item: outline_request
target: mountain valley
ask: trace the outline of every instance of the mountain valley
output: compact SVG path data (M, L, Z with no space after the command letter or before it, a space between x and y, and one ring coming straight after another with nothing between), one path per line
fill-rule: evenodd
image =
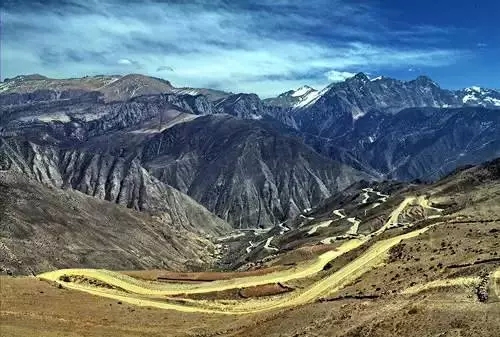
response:
M174 336L416 336L496 336L500 311L500 111L498 91L476 87L456 91L443 89L426 76L408 82L382 77L372 79L362 73L319 90L305 86L265 100L253 93L234 93L204 88L177 88L167 80L141 75L103 75L59 80L37 75L18 76L0 83L0 281L2 290L1 327L9 336L45 335Z

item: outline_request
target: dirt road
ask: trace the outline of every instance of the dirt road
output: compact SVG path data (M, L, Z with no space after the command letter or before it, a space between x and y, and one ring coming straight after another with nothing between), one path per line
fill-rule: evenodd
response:
M180 293L187 294L204 293L239 288L243 288L278 282L285 282L296 279L305 278L315 274L322 270L326 264L341 255L358 247L366 241L354 239L346 242L335 250L329 251L321 255L312 264L303 264L295 268L263 275L216 281L205 284L175 284L157 283L144 281L127 276L120 273L106 270L88 269L63 269L45 273L38 276L39 278L54 281L58 281L63 275L72 276L84 276L98 280L102 282L110 284L136 294L162 296L176 295Z
M163 284L139 280L119 273L105 270L79 269L60 270L39 275L40 279L56 282L68 288L114 299L136 305L176 310L186 312L195 312L229 314L247 314L279 309L305 304L339 290L347 284L352 282L366 272L383 263L389 249L404 240L415 237L428 230L431 226L414 231L375 243L363 254L336 272L304 289L297 290L277 298L241 300L209 301L204 300L178 299L169 302L167 296L176 295L213 292L239 288L243 288L272 283L285 282L295 279L305 278L321 271L326 264L339 256L360 246L370 240L366 238L361 240L356 239L348 241L335 250L322 254L319 258L309 265L303 265L297 268L263 275L210 282L206 284ZM63 282L60 277L66 276L82 276L86 278L100 281L116 289L99 288L88 283ZM411 203L415 201L416 197L408 197L392 212L388 221L378 232L382 233L390 224L397 222L400 213Z
M177 310L185 312L196 312L230 314L248 314L296 306L311 302L320 297L340 289L374 267L383 262L389 249L403 240L411 238L424 232L429 228L425 228L375 243L368 251L338 271L307 288L273 300L265 299L255 299L244 301L209 301L184 300L180 303L168 303L165 298L160 297L166 294L182 294L184 291L158 290L149 287L137 285L137 281L129 283L126 278L104 270L65 270L43 274L38 277L62 284L68 288L114 299L139 306L150 306L158 308ZM98 279L108 284L122 289L131 293L128 293L114 289L97 288L91 285L60 281L60 276L67 275L80 275L90 278ZM209 285L200 285L196 292L209 292L221 290ZM280 281L272 276L266 276L270 278L262 282L270 283ZM235 283L234 287L242 287L246 279L241 279L243 283Z
M405 198L396 209L394 209L391 213L389 218L383 226L378 230L371 235L379 235L386 231L388 227L398 222L398 220L399 216L404 209L410 204L416 201L418 199L415 197L411 196Z

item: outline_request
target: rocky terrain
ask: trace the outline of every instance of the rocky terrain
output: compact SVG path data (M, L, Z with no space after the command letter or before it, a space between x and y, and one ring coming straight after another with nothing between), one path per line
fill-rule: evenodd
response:
M278 98L294 93L286 93L276 99L264 100L269 107L269 114L303 134L305 142L323 154L367 172L387 178L407 180L418 179L435 179L461 165L478 163L498 157L498 125L499 93L495 90L473 87L457 91L443 89L428 77L422 76L412 81L406 82L384 77L370 79L362 72L344 82L334 83L319 92L311 92L306 103L283 105ZM446 158L437 153L448 153Z
M209 89L175 88L167 81L140 75L87 77L79 79L55 80L38 75L22 76L2 82L0 98L0 169L58 189L81 192L90 196L151 215L163 217L176 228L182 228L195 236L218 235L228 229L228 224L237 229L257 229L267 233L258 240L247 238L234 248L239 257L230 263L219 261L224 268L237 268L282 248L294 249L311 240L319 233L327 233L327 238L365 230L358 216L348 216L340 211L335 217L345 216L340 226L331 226L332 219L310 214L310 210L348 188L344 193L362 188L372 190L363 192L371 203L373 198L386 200L392 188L373 187L372 181L388 179L433 181L462 165L482 162L500 156L499 115L495 103L496 91L474 87L458 91L444 90L426 76L405 82L383 77L371 80L361 73L343 82L335 83L320 91L307 87L287 92L275 99L262 100L255 94L233 94ZM299 239L294 230L302 226L313 234ZM381 206L368 214L385 208Z
M177 190L159 181L148 173L136 160L128 160L122 157L115 157L103 154L61 150L55 147L37 145L26 141L2 140L0 147L1 168L6 171L21 174L46 185L64 189L68 188L82 192L95 198L108 201L138 210L161 215L169 218L179 226L196 232L210 234L219 233L227 228L225 222L208 211L189 197Z
M248 255L254 270L243 273L168 273L164 271L126 272L122 274L89 269L76 269L38 275L43 280L61 274L52 283L31 278L1 277L4 300L9 310L2 309L3 328L12 336L22 336L42 329L49 336L71 331L76 334L141 336L145 331L152 336L168 334L176 336L272 336L293 335L344 336L385 336L392 334L403 336L459 336L466 335L494 337L499 329L496 318L500 312L500 257L499 234L500 161L496 160L479 166L462 168L433 184L379 183L360 183L326 200L297 218L278 226L269 232L253 233L261 236L263 243L254 247L255 253ZM233 236L223 238L223 245L237 246L250 238ZM150 280L156 275L169 275L177 283ZM81 198L95 204L96 200L80 194ZM312 299L302 303L301 299L310 295ZM246 314L233 314L244 309Z
M67 100L53 95L48 98L37 96L29 102L2 105L0 132L4 138L1 154L4 169L16 169L44 182L72 188L96 197L146 211L169 208L162 199L163 192L157 192L171 186L189 195L235 227L268 227L298 213L359 179L371 179L372 175L363 173L320 155L292 135L281 131L288 128L262 114L263 104L256 95L227 95L214 101L211 97L190 93L184 89L173 93L151 94L122 101L107 102L99 92L91 92ZM126 81L124 76L112 84ZM0 95L5 99L12 94ZM39 158L35 164L31 158Z
M93 196L144 211L169 208L161 196L171 186L189 195L236 228L273 226L299 213L360 179L434 180L462 165L481 162L499 156L499 111L483 101L495 102L495 91L475 87L456 92L444 90L426 76L407 82L382 77L371 80L361 73L344 82L335 83L320 91L305 87L283 94L276 100L261 100L255 94L234 94L204 89L176 88L166 81L139 75L86 77L81 79L56 80L37 75L18 77L2 83L0 129L2 137L2 164L4 168L14 168L46 183L73 188ZM29 162L40 157L36 164Z
M45 96L43 100L63 99L68 95L74 95L92 92L97 92L101 94L106 101L121 101L143 95L164 93L172 90L173 86L166 80L135 74L126 75L126 76L116 75L109 75L88 76L83 78L61 79L53 79L38 75L34 75L18 76L14 78L5 80L0 86L0 91L4 96L3 101L13 102L17 101L17 104L34 102L42 100L42 95L49 93L53 96Z
M388 224L387 220L396 206L404 200L406 195L413 194L432 196L436 207L424 207L416 202L410 202L411 206L394 221L389 224L388 230L393 233L410 228L411 224L420 222L425 223L429 221L455 222L449 219L465 217L465 223L472 218L482 218L486 223L499 221L499 211L496 206L500 195L500 158L477 166L465 166L433 184L387 182L379 183L359 182L308 209L303 210L302 214L279 224L272 229L264 230L245 231L243 237L236 232L224 239L228 247L233 250L231 259L226 261L234 268L239 268L250 262L247 266L256 262L268 264L275 259L282 261L297 258L297 251L304 247L333 244L354 238L367 236ZM500 254L498 245L494 245L491 255ZM240 255L242 259L234 260L234 256ZM488 248L482 251L489 252ZM490 233L496 234L495 230ZM290 253L290 257L285 257Z
M306 105L316 98L319 94L318 90L315 89L306 85L299 88L295 90L291 90L281 94L274 98L268 98L263 100L264 104L269 106L283 108L285 109L290 108L297 108Z
M121 148L134 148L153 132L162 131L173 120L193 119L197 116L226 113L242 119L261 120L272 123L275 130L289 137L296 137L322 155L353 167L375 177L406 180L419 179L428 180L438 178L461 165L478 163L498 156L497 145L498 105L499 93L495 90L476 87L455 91L440 88L438 84L424 76L406 82L384 77L369 79L363 72L343 82L334 83L319 91L306 86L263 101L254 94L233 94L209 89L175 88L166 81L139 75L129 75L121 77L98 76L79 79L61 80L47 79L38 75L19 77L2 83L0 126L0 134L4 136L21 136L37 142L65 143L68 147L125 129L135 128L132 145L121 139ZM446 158L436 154L444 152L450 154Z
M42 271L79 266L83 267L110 268L122 270L160 268L183 270L194 268L206 268L214 262L216 249L213 243L206 238L217 236L225 232L229 227L186 196L174 191L165 191L164 199L170 203L170 210L153 215L137 211L89 196L71 189L62 190L52 185L45 185L19 174L0 171L0 267L3 274L25 274L34 275Z
M360 179L371 179L368 175L319 155L296 139L283 136L268 125L259 121L240 120L226 115L200 117L190 122L177 125L150 140L144 147L141 159L148 171L162 181L184 192L230 223L236 228L258 227L270 227L300 213L302 209L308 208Z
M319 152L358 168L366 168L387 178L399 180L410 180L417 179L432 181L463 165L483 162L500 156L499 136L500 110L475 107L441 109L433 108L416 108L406 109L396 114L369 113L358 119L351 130L346 130L341 138L329 138L310 136L305 141Z
M35 335L41 330L48 336L73 335L171 336L304 336L308 335L329 336L497 336L497 318L500 313L500 248L499 244L500 164L499 159L475 166L469 164L500 156L498 109L487 106L434 107L450 97L436 91L411 103L431 106L369 110L355 117L346 113L341 135L326 135L317 130L303 130L295 108L285 107L296 91L283 98L280 106L271 106L254 95L189 92L186 88L111 101L100 91L81 89L57 96L53 91L1 95L0 132L0 257L2 297L2 330L13 336ZM301 105L322 92L308 90L292 104Z

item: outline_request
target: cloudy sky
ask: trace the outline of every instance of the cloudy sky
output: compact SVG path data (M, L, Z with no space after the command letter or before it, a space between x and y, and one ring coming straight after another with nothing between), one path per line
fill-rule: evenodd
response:
M372 76L383 75L404 79L410 79L422 74L428 75L445 87L454 88L476 85L500 88L500 29L499 25L500 1L469 2L452 0L391 1L377 0L257 0L251 1L229 0L149 0L142 1L94 0L3 0L1 16L1 78L12 77L20 74L37 73L58 78L100 74L142 73L167 79L177 86L209 87L239 92L255 92L265 98L305 84L319 88L362 71Z

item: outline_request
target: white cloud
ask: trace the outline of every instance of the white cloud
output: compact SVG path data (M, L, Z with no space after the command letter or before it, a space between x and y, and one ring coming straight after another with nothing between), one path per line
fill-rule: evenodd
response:
M328 72L327 71L326 75L328 79L329 80L333 82L341 82L356 75L357 74L349 72L332 70Z
M222 5L204 6L201 1L189 4L182 2L172 3L132 2L126 6L113 2L101 12L99 7L93 12L72 12L68 10L62 13L32 11L18 12L9 8L3 11L3 27L1 67L3 76L10 77L23 73L39 73L54 77L68 77L107 73L113 74L126 72L126 66L135 65L143 73L158 77L158 71L176 86L215 87L236 92L255 92L264 97L275 95L283 91L306 84L320 88L334 81L352 76L351 71L370 71L398 67L406 70L409 66L439 66L453 62L465 53L457 50L414 46L398 47L375 39L379 36L391 34L369 7L356 7L337 0L334 13L318 12L328 0L317 0L300 5L311 11L308 16L277 10L271 13L227 8ZM323 14L341 17L343 23L333 28L331 17L321 18ZM326 28L327 33L338 32L338 36L321 37L317 30ZM281 0L272 4L298 5L288 0ZM30 30L24 30L28 21ZM261 5L268 2L256 1Z
M121 65L131 65L133 62L131 60L127 59L119 59L117 63Z

